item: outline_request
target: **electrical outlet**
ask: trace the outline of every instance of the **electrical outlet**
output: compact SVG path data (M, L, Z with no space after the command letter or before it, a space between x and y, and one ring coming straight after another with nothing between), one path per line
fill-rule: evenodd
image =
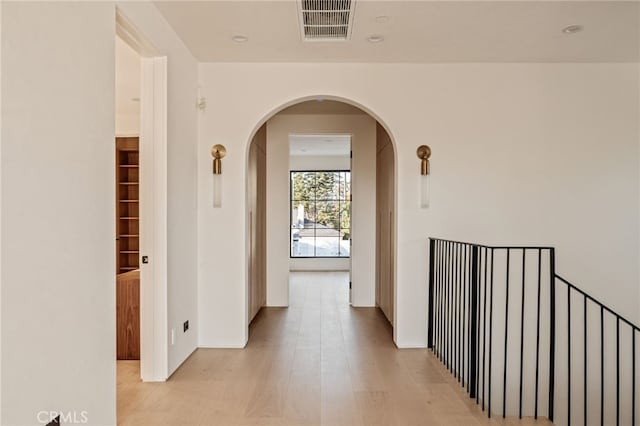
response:
M189 322L188 320L183 323L183 332L186 332L189 328Z
M171 340L171 345L174 345L175 343L175 328L172 328L171 331L170 342Z

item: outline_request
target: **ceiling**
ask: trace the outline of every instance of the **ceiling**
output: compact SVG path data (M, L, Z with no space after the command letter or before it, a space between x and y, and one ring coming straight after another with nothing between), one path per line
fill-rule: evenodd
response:
M290 156L334 156L349 157L351 149L351 135L327 135L289 135L289 142Z
M356 0L351 40L330 42L302 41L296 0L269 1L155 1L157 7L194 55L200 62L388 62L426 63L443 62L638 62L640 55L640 2L594 1L384 1ZM584 30L574 34L563 33L562 29L570 25L582 25ZM383 42L373 43L366 39L375 35L383 36ZM231 40L234 35L246 36L248 40L242 43Z

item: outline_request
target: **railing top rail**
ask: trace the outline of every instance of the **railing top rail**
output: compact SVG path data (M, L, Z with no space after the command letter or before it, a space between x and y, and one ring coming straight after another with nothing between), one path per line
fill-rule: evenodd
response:
M475 243L437 238L433 237L429 237L430 240L437 241L461 244L483 248L498 250L554 250L554 247L546 246L493 246ZM555 273L555 278L559 280L601 307L630 326L635 330L640 331L640 326L638 326L629 320L620 315L606 305L588 294L567 280Z
M462 244L484 248L491 249L506 250L504 249L520 250L524 249L539 250L553 250L555 247L547 246L505 246L507 245L493 246L468 242L452 240L439 238L429 237L430 240Z
M634 324L634 323L620 315L603 303L591 296L562 277L555 273L555 278L559 280L565 284L572 289L581 294L588 299L600 306L611 314L618 318L622 321L626 323L634 329L640 332L640 327Z

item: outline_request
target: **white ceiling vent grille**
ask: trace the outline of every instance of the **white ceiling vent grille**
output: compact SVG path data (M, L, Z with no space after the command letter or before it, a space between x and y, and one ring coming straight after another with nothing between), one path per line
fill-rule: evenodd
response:
M303 41L341 41L350 39L353 20L353 15L355 0L300 0L299 5L301 29Z

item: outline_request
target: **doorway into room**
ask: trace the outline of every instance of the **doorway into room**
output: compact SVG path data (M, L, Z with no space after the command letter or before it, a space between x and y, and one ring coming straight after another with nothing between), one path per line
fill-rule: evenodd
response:
M348 282L350 282L351 264L352 219L351 202L351 134L290 134L289 139L289 199L291 236L290 241L290 271L342 271L348 273ZM349 290L349 302L352 296Z
M140 128L140 81L141 59L139 54L120 38L116 36L116 94L115 98L116 104L115 172L116 250L116 355L118 361L140 361L140 199L140 171L139 150Z
M118 370L134 380L151 381L165 381L168 376L168 362L169 336L166 329L167 319L167 169L167 58L159 55L155 49L117 8L116 12L115 67L115 121L114 164L115 168L114 193L116 264L114 270L114 282L116 297L116 350Z
M308 297L313 294L347 315L352 308L363 309L378 307L380 315L392 327L394 322L395 274L395 160L392 140L382 125L366 111L347 102L318 98L293 104L270 116L257 130L249 147L248 174L248 280L247 284L248 304L247 326L256 320L262 307L290 307L289 312L296 312L300 306L310 306ZM260 210L266 212L263 219Z

